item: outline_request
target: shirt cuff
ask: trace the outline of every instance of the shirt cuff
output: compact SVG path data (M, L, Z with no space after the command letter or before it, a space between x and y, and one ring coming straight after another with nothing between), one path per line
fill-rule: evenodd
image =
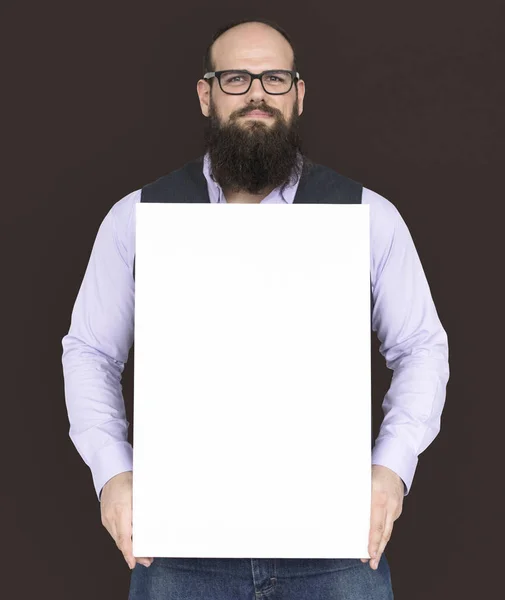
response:
M387 467L396 473L402 480L404 484L404 496L407 496L411 488L414 475L418 462L418 458L406 444L397 438L384 437L377 440L372 450L372 464L381 465Z
M97 497L100 502L100 495L103 487L108 480L120 473L128 471L133 471L133 449L131 444L127 441L120 441L105 446L96 452L91 463L90 468Z

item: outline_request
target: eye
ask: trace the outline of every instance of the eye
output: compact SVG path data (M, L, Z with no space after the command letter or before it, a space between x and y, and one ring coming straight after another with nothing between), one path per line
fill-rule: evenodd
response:
M272 82L273 83L284 83L286 80L286 76L282 74L276 74L278 75L270 74L268 76L268 80Z

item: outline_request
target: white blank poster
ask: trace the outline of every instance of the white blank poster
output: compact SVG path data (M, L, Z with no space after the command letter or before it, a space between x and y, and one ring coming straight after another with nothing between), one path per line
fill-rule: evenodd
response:
M368 205L311 204L250 204L148 203L136 205L136 261L133 462L133 555L159 557L355 558L368 557L371 491L370 262Z

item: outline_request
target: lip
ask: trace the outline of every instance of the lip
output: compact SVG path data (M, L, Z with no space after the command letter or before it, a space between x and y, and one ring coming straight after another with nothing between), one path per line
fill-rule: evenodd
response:
M255 110L250 112L243 116L247 117L251 116L256 117L271 117L271 115L267 113Z

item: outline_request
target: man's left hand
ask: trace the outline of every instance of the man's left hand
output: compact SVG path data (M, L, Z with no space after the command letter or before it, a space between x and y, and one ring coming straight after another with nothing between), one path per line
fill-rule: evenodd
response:
M404 484L402 479L393 471L387 467L380 465L372 465L372 488L370 530L369 545L368 550L372 559L362 558L361 561L365 563L370 560L371 569L377 569L382 554L391 536L394 521L401 515L404 495Z

